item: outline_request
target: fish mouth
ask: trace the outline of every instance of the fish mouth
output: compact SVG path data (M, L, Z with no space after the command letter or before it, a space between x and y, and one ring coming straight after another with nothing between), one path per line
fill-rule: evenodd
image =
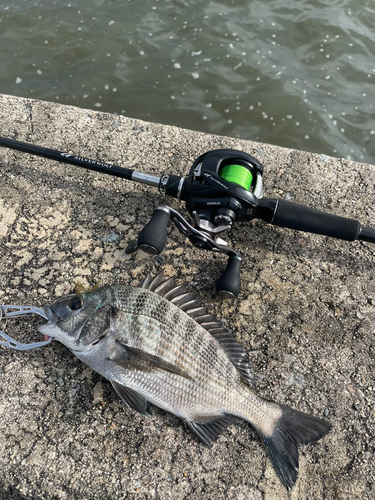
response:
M44 308L45 316L46 314L47 323L40 325L37 326L37 330L45 336L45 340L47 340L51 337L55 337L51 334L59 319L59 317L49 306L45 306Z
M44 307L44 310L46 314L48 322L54 325L56 325L58 319L61 319L57 313L53 311L51 307L47 305L47 306Z
M44 335L46 340L51 337L67 345L68 340L70 342L76 341L79 336L80 332L84 325L84 323L71 332L65 331L60 328L59 322L66 320L66 313L62 308L58 308L54 306L56 305L48 306L48 305L44 307L45 316L46 314L47 323L37 326L38 332Z

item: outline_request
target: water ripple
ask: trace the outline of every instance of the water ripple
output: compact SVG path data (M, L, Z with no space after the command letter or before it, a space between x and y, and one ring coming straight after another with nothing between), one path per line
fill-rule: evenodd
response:
M61 0L43 4L30 0L5 0L0 7L0 46L3 56L0 74L2 92L77 105L205 131L256 140L374 163L375 97L374 85L375 71L375 10L370 0L273 0L267 1L229 0L201 2L197 0L172 0L160 3L156 0L120 1L87 0L73 1L68 5Z

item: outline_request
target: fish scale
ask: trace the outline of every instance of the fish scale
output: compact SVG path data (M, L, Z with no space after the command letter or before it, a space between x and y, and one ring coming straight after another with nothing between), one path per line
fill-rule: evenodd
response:
M218 380L221 386L225 385L221 377L214 377L218 367L218 362L220 359L224 367L227 359L224 353L219 357L213 346L206 342L202 342L202 335L194 335L194 330L191 324L190 318L187 318L184 329L180 329L179 325L172 331L169 324L168 319L165 320L163 332L154 328L150 328L150 318L147 319L146 325L142 324L143 316L139 316L133 320L129 317L129 322L132 323L132 330L137 331L137 335L133 337L132 347L146 350L152 354L158 356L162 354L159 347L161 339L166 339L167 336L174 341L172 345L169 343L165 358L169 362L174 363L179 366L194 378L194 383L186 381L188 385L187 390L191 390L191 384L195 389L197 385L205 384L202 393L202 397L208 398L207 384L214 378ZM116 322L120 323L125 323L125 318L123 318L120 312ZM151 335L143 336L138 334L141 330L147 330ZM238 374L231 363L227 363L229 367L238 378ZM150 308L150 313L159 317L159 311L155 314L156 308ZM116 338L121 341L123 336L117 333ZM163 381L160 381L160 391L163 391ZM176 399L180 399L180 392L176 395ZM168 394L170 400L172 400L172 394ZM175 334L176 329L180 335ZM170 403L176 405L176 401ZM210 370L206 369L209 367L213 368ZM154 324L158 324L154 319ZM198 324L195 328L200 328ZM182 378L182 383L186 380ZM169 335L165 332L170 332Z
M213 346L210 341L202 342L208 337L206 331L202 329L204 334L198 330L202 328L187 315L182 313L177 307L154 294L148 294L147 298L143 300L144 292L140 290L138 297L124 304L123 295L124 295L122 287L117 302L118 308L125 309L132 308L132 302L136 304L131 318L127 322L119 312L118 324L132 324L133 339L132 346L139 348L148 348L154 354L158 356L164 355L161 345L167 348L165 354L170 362L184 363L184 367L188 369L188 359L191 364L193 360L206 356L208 358L202 363L205 367L209 362L209 366L215 369L215 361L217 357L217 345ZM151 328L149 323L143 324L146 318L155 320L154 325L163 325L163 328ZM198 372L202 371L198 362L194 369ZM174 358L170 355L174 350L178 352ZM211 370L208 374L203 373L201 378L209 376ZM148 335L141 335L147 329ZM114 292L116 297L117 291L115 287ZM129 292L133 291L129 287ZM139 302L139 297L143 298Z
M44 309L49 322L38 327L39 331L62 342L81 360L109 380L126 405L144 415L150 414L149 404L153 404L183 419L200 440L208 447L232 423L241 418L249 422L257 431L270 457L276 472L287 489L291 489L297 480L299 459L298 450L300 445L316 441L329 432L331 425L324 420L292 409L284 405L263 399L252 390L254 377L246 352L215 316L207 313L193 294L186 291L186 285L177 286L174 279L167 280L160 274L154 278L147 277L141 288L119 284L95 289L88 292L60 299Z

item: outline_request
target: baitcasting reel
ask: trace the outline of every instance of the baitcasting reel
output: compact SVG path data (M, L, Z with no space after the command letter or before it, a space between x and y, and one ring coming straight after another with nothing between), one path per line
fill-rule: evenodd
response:
M241 256L221 238L221 234L231 228L234 221L252 220L259 200L263 195L263 184L262 180L263 166L254 158L248 154L233 150L218 150L203 154L193 163L188 178L172 176L162 176L161 181L161 192L186 202L186 207L194 221L194 227L187 222L178 212L166 205L159 206L154 212L149 222L139 235L137 244L131 243L125 251L129 253L139 248L148 253L156 255L162 252L167 242L167 226L170 220L191 242L195 247L228 255L227 267L217 283L219 293L237 296L241 289L240 276Z

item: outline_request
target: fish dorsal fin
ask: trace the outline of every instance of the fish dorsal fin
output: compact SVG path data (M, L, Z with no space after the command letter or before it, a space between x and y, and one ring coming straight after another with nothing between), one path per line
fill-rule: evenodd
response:
M214 326L213 328L209 328L209 324L201 323L201 326L205 328L223 347L229 357L239 371L242 377L244 382L253 387L257 376L254 374L253 369L249 361L248 356L242 345L222 326L222 322L220 327ZM219 323L215 323L216 326Z
M187 292L187 284L176 285L175 277L166 279L162 270L154 279L149 274L142 284L142 287L154 292L176 305L210 333L220 344L224 349L231 360L240 372L244 382L253 387L256 378L248 359L248 356L241 344L237 342L233 335L226 330L222 322L218 320L215 314L208 314L202 304L200 299L195 299L195 292Z
M161 271L154 277L150 276L152 275L147 275L141 286L143 288L145 288L155 292L156 288L162 283L165 283L171 280L165 280L163 271ZM174 282L174 278L172 278L173 283Z
M163 270L154 277L147 275L141 286L141 287L149 290L163 297L168 300L172 301L175 297L185 293L187 285L185 282L181 285L176 285L175 276L168 279L165 279Z

